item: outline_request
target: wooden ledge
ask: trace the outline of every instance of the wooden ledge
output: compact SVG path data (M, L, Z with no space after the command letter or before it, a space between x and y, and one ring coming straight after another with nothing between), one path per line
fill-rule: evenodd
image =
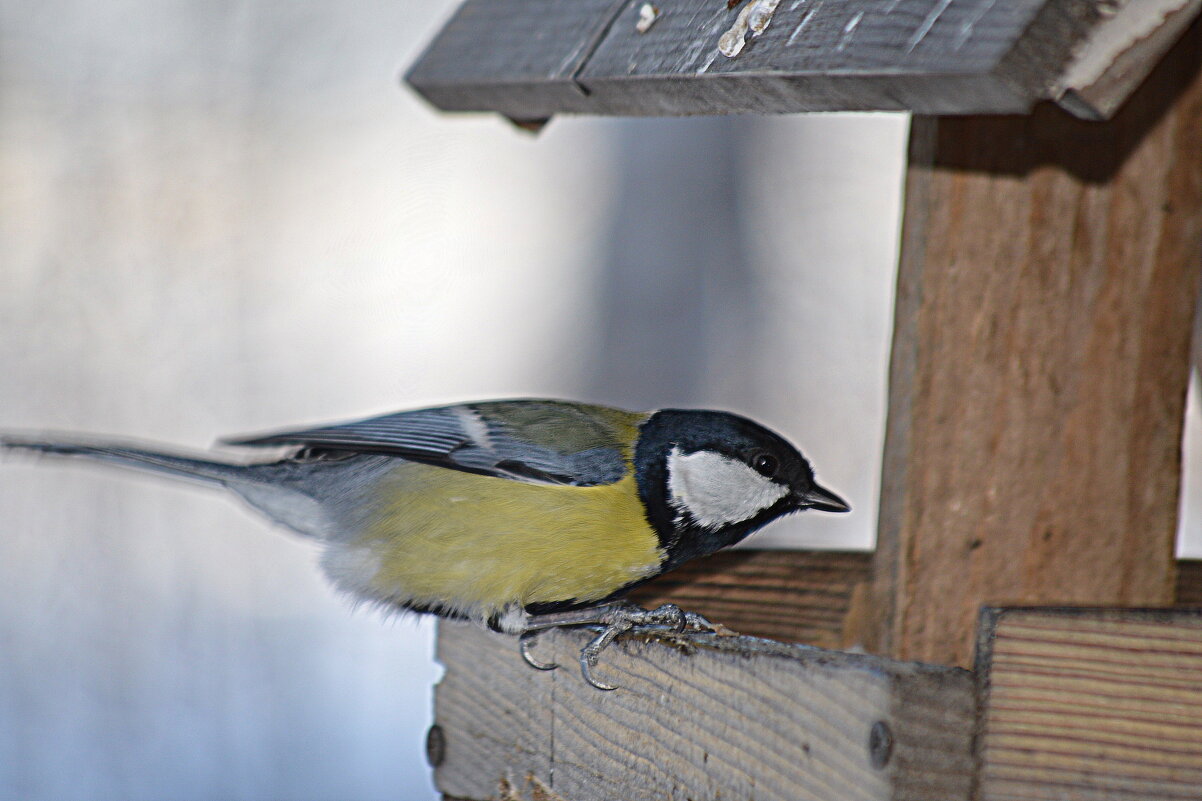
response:
M685 648L633 637L620 640L604 653L596 675L621 687L606 693L585 684L575 664L588 632L549 632L533 646L537 657L564 665L550 673L533 670L520 659L516 639L459 624L439 626L438 657L448 670L436 690L435 713L441 763L435 766L437 786L449 796L472 799L505 798L622 799L626 801L673 799L913 799L966 798L971 771L970 746L976 701L970 672L742 637L697 636Z
M1028 608L984 609L974 672L742 637L696 636L674 643L627 637L605 652L597 674L621 687L606 693L584 684L575 660L589 632L548 632L534 646L538 657L565 665L554 672L537 672L520 661L516 639L455 623L440 625L438 657L448 670L437 689L430 751L438 786L449 798L560 801L745 798L832 801L892 798L907 801L1058 801L1186 801L1202 794L1202 609Z

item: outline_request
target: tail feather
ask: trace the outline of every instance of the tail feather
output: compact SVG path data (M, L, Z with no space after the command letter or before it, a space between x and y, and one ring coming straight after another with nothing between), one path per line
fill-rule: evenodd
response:
M17 435L0 435L0 446L8 449L23 450L56 456L79 457L99 460L127 467L163 473L207 483L224 485L246 479L247 468L239 464L221 462L129 446L124 444L55 441L24 437Z

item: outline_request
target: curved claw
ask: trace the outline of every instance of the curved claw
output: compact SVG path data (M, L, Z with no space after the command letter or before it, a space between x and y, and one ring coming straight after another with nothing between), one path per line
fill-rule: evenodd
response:
M519 650L523 660L530 666L535 669L542 671L548 671L556 669L560 666L553 662L541 662L531 653L530 649L532 642L537 634L537 632L527 632L519 636Z
M615 611L603 619L604 629L581 650L580 657L580 664L583 677L589 684L598 689L608 691L618 688L599 681L592 675L592 670L597 664L600 653L608 647L618 636L632 628L634 624L628 611L623 609Z
M607 691L612 691L618 689L616 686L607 684L596 679L592 672L592 668L595 666L596 658L595 654L591 655L586 652L587 649L581 651L580 662L582 676L586 682L598 690Z

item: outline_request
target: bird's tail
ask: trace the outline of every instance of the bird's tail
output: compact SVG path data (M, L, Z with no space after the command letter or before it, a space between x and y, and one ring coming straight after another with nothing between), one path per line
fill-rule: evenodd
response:
M246 480L247 466L191 457L117 443L77 441L55 441L12 434L0 434L0 446L6 449L23 450L56 456L79 457L103 461L127 467L162 473L210 484L227 485Z

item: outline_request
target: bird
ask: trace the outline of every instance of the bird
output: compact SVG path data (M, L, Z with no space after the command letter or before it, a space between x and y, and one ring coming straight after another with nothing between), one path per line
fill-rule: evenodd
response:
M558 666L537 661L529 647L537 633L562 626L592 626L601 630L581 651L579 661L584 680L601 690L615 689L593 675L601 651L630 629L714 630L708 620L669 604L647 611L621 599L634 588L690 560L731 546L782 515L809 509L838 513L851 511L844 499L818 484L808 459L780 435L745 417L726 411L666 408L642 413L571 401L527 398L464 403L404 411L345 422L220 439L220 443L245 449L242 459L83 436L0 434L2 447L54 456L79 457L166 474L228 489L270 520L321 545L320 567L337 590L385 608L467 620L520 637L522 658L544 671Z

